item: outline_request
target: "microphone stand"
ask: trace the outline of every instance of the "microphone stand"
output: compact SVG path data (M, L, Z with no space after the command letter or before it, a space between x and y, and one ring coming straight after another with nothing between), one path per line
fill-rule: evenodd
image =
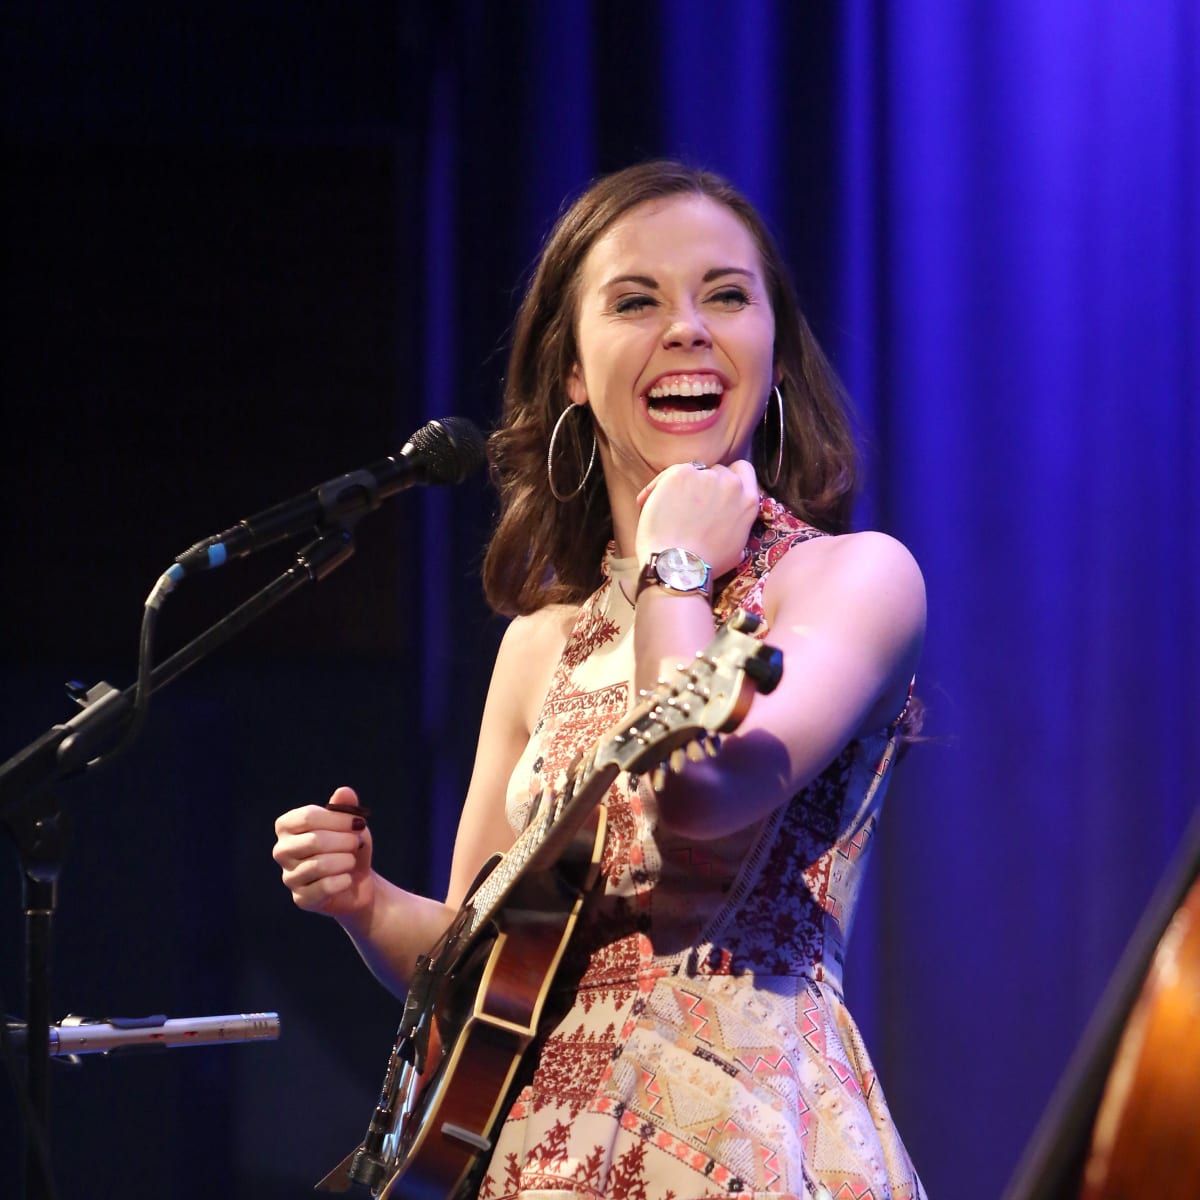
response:
M89 689L68 684L69 695L83 708L71 721L53 727L0 766L0 820L17 844L23 878L22 899L26 931L25 979L26 1017L25 1197L29 1200L54 1200L49 1145L50 976L53 924L67 823L51 788L83 773L99 751L118 742L133 714L134 685L120 691L102 680ZM157 691L307 583L319 583L354 554L353 525L359 514L325 530L298 553L291 567L151 672L150 691Z

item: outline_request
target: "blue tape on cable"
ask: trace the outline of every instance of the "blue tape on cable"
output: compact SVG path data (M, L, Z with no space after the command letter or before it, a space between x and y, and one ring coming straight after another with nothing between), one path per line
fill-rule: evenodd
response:
M176 563L171 566L165 573L172 583L176 584L184 578L185 574L185 570L180 564Z
M208 549L209 566L215 568L224 564L227 556L226 548L223 543L216 543Z

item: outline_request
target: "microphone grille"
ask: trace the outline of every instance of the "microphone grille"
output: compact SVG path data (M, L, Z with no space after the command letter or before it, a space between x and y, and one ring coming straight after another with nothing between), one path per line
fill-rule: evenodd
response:
M462 417L450 416L430 421L411 436L404 451L419 457L427 472L428 482L439 484L457 484L483 465L486 459L485 436L472 421Z

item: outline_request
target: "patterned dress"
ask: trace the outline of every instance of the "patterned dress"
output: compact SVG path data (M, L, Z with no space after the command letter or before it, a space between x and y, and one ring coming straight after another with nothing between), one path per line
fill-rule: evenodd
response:
M563 975L575 981L551 999L559 1014L502 1128L479 1194L482 1199L611 1197L615 1200L698 1200L702 1197L749 1196L921 1200L925 1195L888 1114L882 1091L840 989L843 949L897 742L897 723L850 744L816 780L770 816L730 836L699 843L658 827L653 790L621 774L608 792L608 832L596 918L576 935ZM566 768L577 749L595 740L628 711L634 664L632 595L636 563L608 558L605 584L580 608L531 739L512 777L506 802L510 824L521 830L540 789ZM740 606L761 616L763 584L773 564L793 546L820 534L769 498L753 528L747 558L716 601L720 620Z

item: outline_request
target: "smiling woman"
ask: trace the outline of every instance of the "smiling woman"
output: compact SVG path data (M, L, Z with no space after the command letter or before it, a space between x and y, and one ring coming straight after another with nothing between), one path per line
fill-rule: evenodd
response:
M687 762L652 789L645 776L619 773L602 796L607 821L586 910L555 979L526 1069L485 1127L440 1126L479 1155L480 1197L632 1196L671 1200L739 1194L917 1200L923 1194L842 993L842 962L859 886L892 767L914 719L910 698L925 621L922 576L906 549L881 533L846 533L854 453L835 380L796 306L778 250L753 208L722 179L672 163L648 163L600 180L573 205L550 235L516 322L502 422L489 447L502 508L483 572L495 608L515 614L497 656L444 904L405 892L372 871L372 841L349 787L280 817L275 855L298 906L337 917L384 984L403 992L431 943L473 919L459 910L485 864L543 825L547 803L580 755L622 722L666 662L691 661L737 613L749 614L785 658L782 683L755 703L715 757Z
M765 489L804 519L836 533L848 528L857 461L839 385L797 305L793 287L773 237L753 207L725 179L662 162L642 164L599 180L562 218L548 239L517 318L502 422L491 447L502 503L501 517L483 569L485 589L493 606L504 612L530 613L549 601L577 602L599 586L602 557L619 515L609 507L606 475L585 472L593 444L609 452L632 485L658 461L728 462L756 456ZM627 403L644 402L645 430L670 434L684 423L720 427L696 452L678 455L661 438L657 461L604 425L605 405L620 405L622 384ZM736 390L736 422L701 405L694 412L648 400L702 381L705 387ZM563 494L579 489L576 504L556 506L550 482ZM560 433L547 481L546 448L559 421ZM749 434L730 460L731 437ZM628 361L606 362L609 347ZM587 411L569 412L570 403L583 403Z

